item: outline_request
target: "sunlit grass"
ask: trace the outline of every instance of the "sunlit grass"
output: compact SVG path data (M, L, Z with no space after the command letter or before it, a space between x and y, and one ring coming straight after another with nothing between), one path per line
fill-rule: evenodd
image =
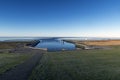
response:
M35 69L32 74L30 78L30 80L120 80L120 47L118 46L112 49L106 50L85 50L75 51L57 52L53 52L45 54L44 55L38 66Z
M32 56L32 53L31 55L29 54L22 54L8 53L4 53L0 54L0 74L1 74L10 69L21 63L22 63L26 60Z

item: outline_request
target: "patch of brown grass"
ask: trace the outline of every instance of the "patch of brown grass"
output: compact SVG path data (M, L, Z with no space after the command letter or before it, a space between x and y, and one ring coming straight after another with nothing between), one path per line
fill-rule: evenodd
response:
M76 44L80 44L80 43L88 45L101 46L113 46L120 45L120 40L101 40L97 41L76 41Z

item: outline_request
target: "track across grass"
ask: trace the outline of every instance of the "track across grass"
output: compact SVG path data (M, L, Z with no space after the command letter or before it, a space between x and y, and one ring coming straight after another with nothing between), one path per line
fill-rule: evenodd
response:
M11 70L5 72L0 75L0 80L28 80L28 78L31 73L33 69L37 64L41 58L42 57L42 53L38 52L40 53L29 54L25 54L28 55L26 56L33 55L25 60L22 58L20 59L25 61L20 64L21 63L17 62L17 58L19 57L13 57L16 59L11 60L11 59L9 60L13 62L10 63L8 64L12 66L10 67L6 65L4 66L7 67ZM10 57L10 56L11 55L7 56ZM22 55L24 54L19 54Z
M30 80L120 80L120 46L117 46L113 48L108 50L85 50L73 51L55 52L49 52L45 54L44 55L40 61L39 64L32 73L29 79Z
M7 71L13 68L17 65L21 63L22 63L33 55L34 54L22 54L8 53L1 53L0 56L0 74L2 74Z

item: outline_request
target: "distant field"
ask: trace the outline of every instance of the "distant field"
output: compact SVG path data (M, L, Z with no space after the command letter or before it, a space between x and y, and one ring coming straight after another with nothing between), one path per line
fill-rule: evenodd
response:
M75 41L75 43L80 44L80 43L88 45L101 46L109 46L116 45L120 45L120 40L101 40L99 41Z
M74 51L56 52L51 52L44 54L43 58L42 59L38 65L33 72L30 78L30 80L120 80L120 46L116 46L109 50L84 50Z
M18 48L26 46L34 46L40 42L37 40L32 40L30 41L18 41L4 42L0 42L0 49L9 49Z
M29 43L30 42L0 42L0 49L10 49L15 48L21 46L23 47L25 45Z
M22 63L26 60L32 56L32 54L21 54L7 53L4 53L0 54L0 74L1 74L10 69L21 63ZM22 75L22 74L21 73L21 75Z

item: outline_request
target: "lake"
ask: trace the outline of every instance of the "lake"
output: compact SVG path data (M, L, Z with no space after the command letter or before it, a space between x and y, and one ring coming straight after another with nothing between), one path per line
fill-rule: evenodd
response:
M72 43L66 42L62 40L109 40L110 38L101 38L89 37L67 37L69 38L65 37L60 38L58 37L0 37L0 41L21 41L36 40L40 40L40 43L35 47L40 48L47 48L49 52L50 51L54 51L69 50L75 50L75 45ZM115 39L117 38L112 38L110 39Z
M40 42L36 47L39 48L47 48L48 51L56 51L69 50L75 50L76 49L74 44L66 42L62 40L58 39L41 39Z

